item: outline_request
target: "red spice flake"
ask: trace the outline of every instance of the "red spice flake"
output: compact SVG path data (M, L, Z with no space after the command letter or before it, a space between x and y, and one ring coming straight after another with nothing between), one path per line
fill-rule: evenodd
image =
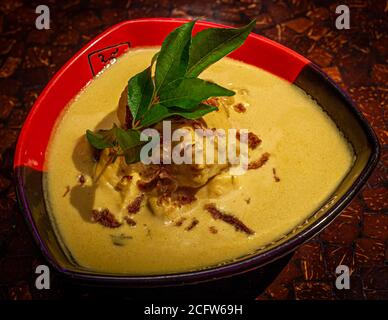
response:
M249 132L248 135L248 147L252 149L253 150L257 148L261 143L262 141L257 135L252 132Z
M277 176L276 169L274 168L272 169L273 175L275 182L279 182L280 180L281 179Z
M180 188L180 189L176 191L173 195L173 199L176 204L180 207L184 205L186 205L190 204L196 200L197 199L194 194L195 192L189 188Z
M196 228L196 225L200 222L195 218L193 218L190 225L184 229L187 231L191 231L195 226Z
M104 209L102 210L92 210L92 215L91 220L92 222L96 222L106 227L111 228L117 228L121 226L121 223L117 221L115 217L109 210L110 209Z
M140 209L141 204L144 198L144 194L142 194L138 196L131 202L130 203L127 208L128 213L132 214L136 214Z
M243 232L249 235L251 235L255 233L253 230L248 227L241 221L236 217L230 214L222 213L219 209L218 210L214 204L210 203L205 205L204 208L212 215L213 219L217 220L221 220L233 226L237 232L238 231Z
M128 216L125 216L124 219L127 223L127 224L131 226L135 226L137 224L135 220Z
M234 110L239 113L245 113L246 111L246 107L241 103L237 103L239 104L235 104L233 107Z
M215 107L219 107L219 103L217 98L210 98L206 100L205 101L204 103Z
M248 135L248 147L253 150L257 148L261 143L262 141L257 135L252 132L249 132ZM236 137L240 142L240 131L237 131L236 133Z
M178 189L178 184L175 178L170 174L169 170L169 166L163 165L156 165L154 166L147 166L147 168L140 173L141 179L137 183L138 188L142 191L146 192L156 188L157 194L163 197L169 197Z
M78 177L78 181L81 186L85 184L86 180L85 176L82 174L81 173Z
M258 169L262 167L268 160L270 155L269 153L264 153L260 158L260 159L254 161L248 164L248 170L254 169Z
M211 226L210 225L209 230L212 234L217 234L218 232L219 231L215 228L217 227Z
M174 226L180 227L187 219L184 217L181 218L174 223Z
M69 193L71 189L70 186L66 186L65 193L64 191L63 197L64 197Z

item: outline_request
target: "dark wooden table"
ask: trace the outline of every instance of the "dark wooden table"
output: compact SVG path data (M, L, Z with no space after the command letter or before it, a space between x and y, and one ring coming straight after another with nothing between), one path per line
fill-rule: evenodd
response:
M304 55L322 67L354 100L371 123L379 138L382 146L381 160L369 181L349 207L327 228L318 236L299 248L283 271L266 289L264 293L257 292L258 299L388 299L388 108L388 2L383 0L375 1L324 1L286 0L282 1L228 0L206 1L192 0L174 0L146 1L136 0L44 1L51 9L51 30L39 31L35 29L35 8L42 1L0 0L0 299L48 299L69 296L88 298L95 296L92 288L76 289L58 274L52 273L51 291L39 291L35 289L35 266L45 262L34 243L18 209L12 179L12 159L18 134L25 118L36 98L51 76L81 47L104 29L123 20L144 17L194 17L238 26L257 17L255 32L281 43ZM334 283L336 266L342 263L351 267L351 290L336 290ZM352 21L350 30L336 30L335 25L335 9L338 4L348 4Z

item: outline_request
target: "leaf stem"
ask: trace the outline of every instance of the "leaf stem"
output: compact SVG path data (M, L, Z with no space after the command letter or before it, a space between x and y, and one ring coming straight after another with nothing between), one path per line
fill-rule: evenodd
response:
M97 183L102 175L110 164L111 164L115 161L113 161L117 156L118 151L113 149L112 148L113 153L110 155L109 156L108 161L107 161L102 169L94 181L94 183Z

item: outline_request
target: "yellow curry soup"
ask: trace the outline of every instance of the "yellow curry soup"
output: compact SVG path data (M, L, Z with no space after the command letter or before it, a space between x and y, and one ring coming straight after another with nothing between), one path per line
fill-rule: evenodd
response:
M312 99L297 87L259 68L228 58L220 60L201 74L202 79L210 80L236 92L234 97L215 99L220 111L204 115L203 122L210 128L246 128L251 132L254 144L250 151L251 168L244 175L232 176L225 166L200 167L196 177L187 175L184 166L175 168L182 190L186 188L196 189L192 199L186 194L186 202L178 204L171 199L162 203L155 193L139 189L139 182L144 181L144 170L150 169L141 164L125 166L121 160L109 165L106 161L108 154L103 152L97 162L85 137L85 131L90 128L108 128L114 123L123 123L119 105L129 77L145 69L158 48L144 48L129 51L87 85L67 107L57 124L48 149L44 186L50 215L62 244L82 267L102 272L138 275L161 274L196 270L227 262L250 253L287 233L313 213L332 193L352 166L354 156L350 146L333 122ZM93 212L102 212L107 207L117 225L111 229L93 219ZM174 191L175 198L181 195Z

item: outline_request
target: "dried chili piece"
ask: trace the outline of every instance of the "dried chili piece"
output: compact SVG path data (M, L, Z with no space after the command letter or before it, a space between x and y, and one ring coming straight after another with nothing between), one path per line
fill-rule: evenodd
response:
M221 220L233 226L237 232L238 231L243 232L249 235L251 235L255 233L253 230L248 227L240 220L236 217L230 214L225 213L221 211L212 203L211 204L207 204L204 208L208 211L215 220Z
M106 227L111 228L117 228L121 226L122 225L109 210L109 209L104 208L106 209L98 210L92 210L92 216L91 218L92 222L96 222Z

